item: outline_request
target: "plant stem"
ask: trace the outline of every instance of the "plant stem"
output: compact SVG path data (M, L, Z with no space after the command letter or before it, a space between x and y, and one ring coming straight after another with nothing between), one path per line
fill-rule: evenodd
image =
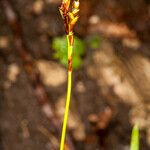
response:
M73 44L74 43L70 42L70 38L74 39L73 38L73 35L71 34L69 35L67 35L68 49L68 78L67 93L66 102L65 111L63 123L62 132L61 139L60 150L64 150L65 141L66 133L67 123L68 119L69 109L71 99L71 95L72 79L72 56Z
M130 150L139 150L139 128L137 124L135 125L134 126L132 130L131 139Z

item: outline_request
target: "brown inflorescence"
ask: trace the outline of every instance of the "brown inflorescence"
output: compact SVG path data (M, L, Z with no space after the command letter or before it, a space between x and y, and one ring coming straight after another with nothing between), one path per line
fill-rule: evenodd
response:
M66 34L69 34L73 32L73 28L79 17L78 15L79 11L79 0L74 0L72 4L72 8L70 11L70 0L63 0L61 5L59 9L62 17L63 18L66 32Z

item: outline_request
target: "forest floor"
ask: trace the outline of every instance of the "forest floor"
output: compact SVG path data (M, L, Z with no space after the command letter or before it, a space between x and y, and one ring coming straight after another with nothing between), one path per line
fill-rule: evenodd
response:
M81 3L81 15L75 34L85 42L90 36L97 35L102 39L98 49L92 49L87 45L85 53L83 57L83 64L81 68L73 72L73 79L72 100L68 126L67 145L68 150L129 150L131 132L133 123L138 122L140 126L140 144L141 150L146 150L150 149L150 78L150 47L149 43L150 37L150 6L143 1L139 0L136 5L129 1L125 2L115 0L111 2L103 0L97 2L96 0L90 1L83 0ZM66 68L53 58L54 51L51 45L53 38L64 35L63 23L58 10L60 4L60 0L40 0L36 1L32 0L26 0L22 1L16 0L2 0L0 7L0 123L0 150L58 150L59 145L61 124L63 118L67 81L66 72Z

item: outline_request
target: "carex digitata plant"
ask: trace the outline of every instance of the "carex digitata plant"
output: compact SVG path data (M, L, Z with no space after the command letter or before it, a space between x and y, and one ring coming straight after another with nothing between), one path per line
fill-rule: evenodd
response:
M61 139L60 146L60 150L64 150L65 139L66 135L67 122L68 118L69 108L71 97L72 78L72 58L73 46L74 42L73 29L79 17L78 15L79 11L79 0L75 0L72 2L72 6L70 6L71 0L62 0L61 6L60 6L59 10L64 22L64 25L66 33L68 46L68 84L67 91L66 102L64 118L63 123ZM71 7L73 8L70 8Z

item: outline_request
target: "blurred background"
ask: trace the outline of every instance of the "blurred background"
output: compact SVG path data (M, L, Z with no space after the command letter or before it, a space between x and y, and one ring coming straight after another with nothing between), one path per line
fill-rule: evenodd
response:
M72 100L70 110L66 143L66 150L129 150L131 131L134 124L139 124L140 130L140 150L150 150L150 0L144 0L81 0L80 9L80 18L75 28L75 41L73 63L74 70L73 75ZM67 57L65 33L62 19L59 13L58 8L61 2L60 0L1 0L0 3L0 150L58 150L60 138L62 121L64 112L67 82Z

